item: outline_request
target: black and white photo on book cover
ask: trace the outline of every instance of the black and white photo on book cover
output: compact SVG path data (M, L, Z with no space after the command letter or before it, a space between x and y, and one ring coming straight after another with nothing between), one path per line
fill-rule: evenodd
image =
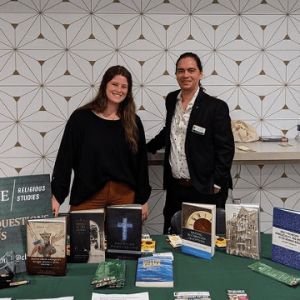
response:
M260 235L259 216L260 206L257 204L226 204L225 208L226 220L226 235L227 245L226 250L228 254L239 256L252 258L257 260L260 259Z
M89 209L91 210L86 210L70 211L70 261L76 263L83 262L92 263L98 263L105 260L105 247L104 224L104 209Z

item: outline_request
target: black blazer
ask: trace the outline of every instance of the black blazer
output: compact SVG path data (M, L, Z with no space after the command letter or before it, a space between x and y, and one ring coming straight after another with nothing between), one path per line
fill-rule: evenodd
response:
M232 180L230 172L235 149L234 140L231 127L231 121L227 104L223 101L213 97L200 90L193 107L190 117L186 134L185 149L190 176L196 189L203 194L213 194L214 183L224 189L232 188ZM172 176L169 160L171 142L170 139L171 123L176 105L177 97L180 91L178 90L168 94L166 101L166 108L167 112L165 126L157 136L150 141L147 145L148 152L155 154L157 150L162 149L165 145L164 170L164 188L168 188L169 183ZM205 134L201 135L192 131L194 125L201 127L205 129Z

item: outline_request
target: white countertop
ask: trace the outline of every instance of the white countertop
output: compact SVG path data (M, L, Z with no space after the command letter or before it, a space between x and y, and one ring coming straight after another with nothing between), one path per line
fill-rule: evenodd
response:
M262 142L260 141L248 143L236 143L235 154L233 164L236 165L254 165L277 164L296 164L300 163L300 143L298 143L293 138L286 143L274 142ZM249 152L243 151L238 149L239 146L244 146L251 149L256 152ZM289 147L284 147L279 145L281 144L287 144L292 145Z
M280 146L281 142L262 142L260 141L248 143L235 143L236 148L233 163L233 165L255 165L278 164L300 164L300 143L298 143L293 139L291 139L286 143L292 146L286 147ZM163 164L164 154L164 150L160 150L154 155L148 153L148 159L150 165L156 165ZM244 146L255 151L249 152L237 149L240 146Z

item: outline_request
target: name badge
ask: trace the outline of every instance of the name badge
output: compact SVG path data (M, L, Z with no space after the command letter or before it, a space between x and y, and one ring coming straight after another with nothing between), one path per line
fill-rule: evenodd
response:
M202 135L204 135L206 130L206 129L197 125L193 125L192 130L192 132Z

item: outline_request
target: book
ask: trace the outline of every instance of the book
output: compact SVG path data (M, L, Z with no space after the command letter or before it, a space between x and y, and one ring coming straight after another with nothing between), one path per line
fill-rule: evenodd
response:
M104 223L104 209L93 209L87 210L71 211L69 215L70 231L70 262L77 263L98 263L105 260L105 246Z
M276 135L274 136L261 136L260 139L262 142L288 142L288 138L284 137L285 136Z
M26 272L26 223L28 219L35 218L45 218L53 216L51 198L50 174L46 175L37 175L23 176L0 178L0 257L4 257L5 253L8 252L13 251L15 255L15 273L21 273Z
M141 255L141 247L142 225L142 216L141 205L137 204L133 204L131 205L113 205L107 207L107 216L106 220L107 228L107 244L106 257L111 258L129 260L137 260Z
M138 259L136 275L135 286L140 287L174 287L173 266L173 260L167 257L151 256L149 257L143 257Z
M210 260L213 256L215 251L215 242L216 220L216 205L192 203L182 202L182 244L181 248L182 252Z
M273 222L272 239L272 243L271 260L278 263L300 270L300 212L298 211L287 209L275 207L273 211Z
M55 217L57 218L35 219L28 220L27 225L27 273L31 275L66 276L67 252L66 254L67 236L67 217Z
M233 255L252 258L258 260L260 259L261 242L260 231L260 225L259 216L260 208L259 204L225 204L226 224L226 244L227 242L226 251L227 253Z

